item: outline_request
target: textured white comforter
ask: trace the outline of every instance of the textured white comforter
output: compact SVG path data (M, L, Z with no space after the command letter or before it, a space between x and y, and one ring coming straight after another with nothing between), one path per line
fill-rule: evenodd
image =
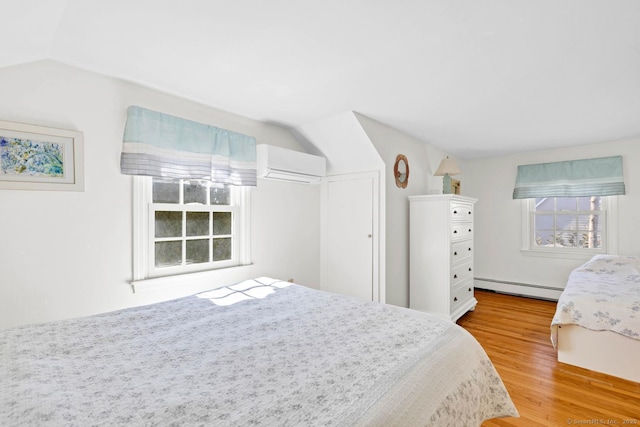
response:
M574 324L596 331L612 331L634 339L640 339L640 259L633 256L596 255L588 262L571 272L566 286L558 301L557 308L551 326L551 338L553 345L557 346L557 326L564 324Z
M465 330L446 320L415 311L353 299L265 278L261 278L195 296L91 317L14 328L0 332L0 425L23 426L158 425L288 426L421 425L478 426L485 418L518 415L501 381L480 345Z

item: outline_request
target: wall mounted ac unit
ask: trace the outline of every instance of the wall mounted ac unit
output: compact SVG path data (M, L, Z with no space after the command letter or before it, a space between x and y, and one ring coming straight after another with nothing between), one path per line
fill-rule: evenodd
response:
M304 183L319 183L326 174L326 159L323 157L265 144L259 144L256 146L257 154L257 178Z

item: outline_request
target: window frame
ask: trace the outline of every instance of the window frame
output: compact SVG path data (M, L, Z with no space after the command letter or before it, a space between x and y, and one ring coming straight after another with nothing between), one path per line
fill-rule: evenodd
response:
M251 264L250 187L231 187L231 205L219 205L209 206L201 205L153 203L153 177L141 176L133 176L134 189L133 194L133 279L132 284L135 290L136 282L177 277L183 277L192 273L199 273L222 270L227 270L232 268ZM156 268L154 264L154 249L155 237L154 233L155 211L166 209L184 211L196 211L203 210L210 211L213 206L214 210L233 212L234 216L232 224L232 259L208 263Z
M594 249L582 248L546 247L538 247L534 246L535 236L534 238L535 230L533 228L534 223L533 219L535 210L535 199L522 199L522 224L521 253L526 256L549 257L556 258L579 259L587 260L597 254L617 254L618 244L617 240L618 232L618 196L601 196L601 205L600 209L602 221L601 226L602 239L601 240L601 248Z

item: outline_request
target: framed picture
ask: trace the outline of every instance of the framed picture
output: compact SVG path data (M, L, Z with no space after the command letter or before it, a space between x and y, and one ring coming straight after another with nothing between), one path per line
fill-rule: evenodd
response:
M29 190L84 191L83 142L83 136L81 132L2 121L0 121L0 189Z

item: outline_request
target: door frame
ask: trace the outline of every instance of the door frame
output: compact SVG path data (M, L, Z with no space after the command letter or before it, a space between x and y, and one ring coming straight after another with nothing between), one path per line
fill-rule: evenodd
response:
M331 182L370 178L372 183L372 291L373 301L386 303L384 252L385 244L384 212L379 201L384 200L384 187L381 183L380 171L369 171L325 176L321 184L321 214L320 223L321 231L320 238L321 252L320 286L322 290L327 290L328 250L328 194L328 184Z

